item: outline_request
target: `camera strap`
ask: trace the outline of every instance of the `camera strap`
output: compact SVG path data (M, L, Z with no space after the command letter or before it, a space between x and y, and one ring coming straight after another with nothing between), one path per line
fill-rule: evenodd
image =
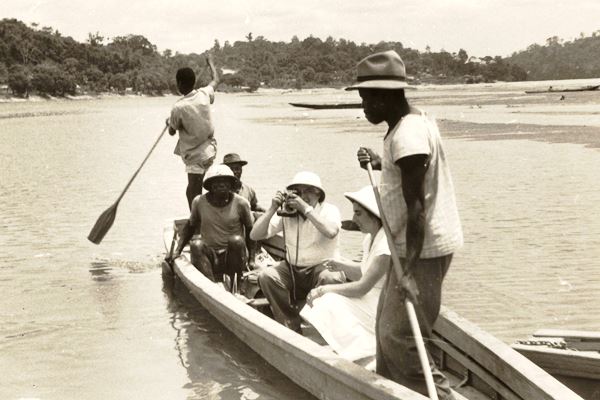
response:
M292 308L297 308L296 287L295 267L298 261L299 253L299 243L300 223L299 218L300 217L296 216L296 223L297 227L296 238L296 249L295 260L293 264L291 261L291 256L289 253L286 239L285 220L282 221L283 231L284 247L285 245L286 262L288 265L290 276L291 282L292 284L289 290L289 303Z

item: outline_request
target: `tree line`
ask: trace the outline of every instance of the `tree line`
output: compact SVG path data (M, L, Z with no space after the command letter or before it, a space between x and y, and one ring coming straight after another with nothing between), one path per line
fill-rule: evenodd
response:
M255 90L259 87L285 88L322 87L343 87L353 82L356 62L373 52L395 49L405 61L409 79L414 83L467 83L537 79L546 79L553 74L555 79L563 77L588 77L599 72L600 60L592 58L600 47L600 37L582 38L568 45L553 40L545 46L534 45L524 51L507 58L486 56L481 58L470 57L464 49L451 53L444 50L433 52L428 48L423 52L403 46L401 42L380 42L376 44L357 44L351 41L329 37L324 40L311 36L301 40L295 36L288 42L272 42L261 36L254 38L251 32L244 39L233 43L215 41L213 47L199 54L181 54L167 49L159 54L155 45L141 35L118 36L108 40L99 33L89 33L85 43L78 42L50 27L30 26L15 19L2 19L0 23L0 84L5 84L14 96L28 96L30 92L55 96L108 92L158 95L171 92L176 94L175 73L178 68L188 65L199 74L198 85L208 82L210 78L205 66L205 54L210 51L221 74L222 82L221 90ZM574 66L574 62L585 62L586 67ZM565 51L570 57L562 59Z

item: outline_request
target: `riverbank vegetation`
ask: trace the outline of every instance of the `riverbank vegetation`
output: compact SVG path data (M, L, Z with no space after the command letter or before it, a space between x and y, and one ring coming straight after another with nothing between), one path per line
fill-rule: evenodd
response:
M352 82L357 61L375 51L394 49L403 57L412 83L466 83L573 78L586 78L600 75L600 61L592 56L600 51L600 38L596 34L565 43L556 38L549 41L546 46L533 45L524 51L507 58L487 56L480 58L469 56L464 49L451 53L444 50L433 52L428 48L423 52L403 46L402 42L382 42L375 44L357 44L351 41L329 37L324 40L310 36L302 40L295 36L288 42L272 42L261 36L254 38L251 32L243 40L232 43L215 41L213 47L200 54L181 54L167 49L158 53L156 46L142 35L119 36L107 40L98 32L89 34L85 43L78 42L50 27L29 26L15 19L2 19L0 23L0 85L5 85L8 95L26 97L31 93L47 96L106 93L158 95L177 91L174 79L176 70L183 66L191 66L199 75L198 84L211 80L204 62L207 51L212 53L222 78L221 90L242 90L253 91L260 87L283 88L330 87L342 87Z

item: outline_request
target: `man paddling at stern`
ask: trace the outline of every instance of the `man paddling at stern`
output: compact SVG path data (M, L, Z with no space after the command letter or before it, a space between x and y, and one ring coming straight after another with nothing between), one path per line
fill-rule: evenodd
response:
M463 243L462 231L456 204L453 185L438 128L423 112L409 105L404 90L407 86L404 62L394 50L370 55L358 63L358 82L346 90L358 90L366 118L372 124L386 123L388 127L384 140L382 159L372 149L360 148L357 154L361 167L365 168L369 162L373 168L382 170L380 188L383 215L389 223L395 247L407 276L399 283L395 272L389 272L379 301L376 319L376 372L427 396L427 390L407 312L404 303L408 289L416 294L415 304L423 337L426 343L431 340L432 328L440 312L442 282L451 262L453 254ZM432 363L431 368L439 399L453 399L447 378Z
M180 156L186 166L186 171L188 175L188 185L186 191L186 196L190 210L193 199L202 192L204 175L206 171L212 164L216 156L217 144L214 135L214 129L211 117L210 106L214 101L215 90L219 82L218 74L210 54L206 60L211 72L212 80L207 86L195 90L196 77L194 71L190 68L180 68L176 74L177 90L184 96L173 105L170 118L166 122L168 126L170 136L179 131L179 139L173 152Z
M178 257L187 243L192 239L190 246L192 264L213 281L222 282L224 275L228 275L232 283L237 279L238 286L241 281L243 271L247 269L248 257L253 260L255 247L249 236L253 223L253 219L248 201L232 191L238 185L238 181L229 167L225 165L214 165L207 170L204 186L208 191L206 194L198 196L194 199L190 217L182 232L174 257Z

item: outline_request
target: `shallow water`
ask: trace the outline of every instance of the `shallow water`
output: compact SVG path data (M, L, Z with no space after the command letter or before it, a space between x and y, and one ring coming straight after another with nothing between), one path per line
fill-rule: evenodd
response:
M184 166L172 153L176 138L165 136L120 203L114 225L98 247L85 239L100 213L113 203L160 133L174 97L164 97L0 104L0 288L4 296L0 306L0 398L76 399L137 398L293 399L310 397L261 360L202 309L179 285L162 281L159 266L163 254L162 227L168 218L187 215ZM570 95L561 103L549 96L525 97L522 85L502 84L420 88L408 95L440 120L440 126L450 132L445 142L453 173L465 235L465 245L456 255L445 284L444 303L462 315L508 343L543 327L600 330L600 306L596 300L600 282L600 192L595 171L600 170L600 151L586 146L598 142L599 99L590 94ZM243 178L255 188L263 206L301 168L320 173L330 200L349 218L352 209L342 194L368 184L368 176L356 166L355 153L360 145L380 148L384 126L370 127L358 109L313 111L290 107L287 102L358 101L356 93L328 90L300 92L270 91L259 94L218 94L214 109L220 156L233 150L249 161ZM359 234L343 232L343 253L350 257L358 256ZM535 127L535 135L517 135L516 123ZM512 136L495 136L500 126Z

